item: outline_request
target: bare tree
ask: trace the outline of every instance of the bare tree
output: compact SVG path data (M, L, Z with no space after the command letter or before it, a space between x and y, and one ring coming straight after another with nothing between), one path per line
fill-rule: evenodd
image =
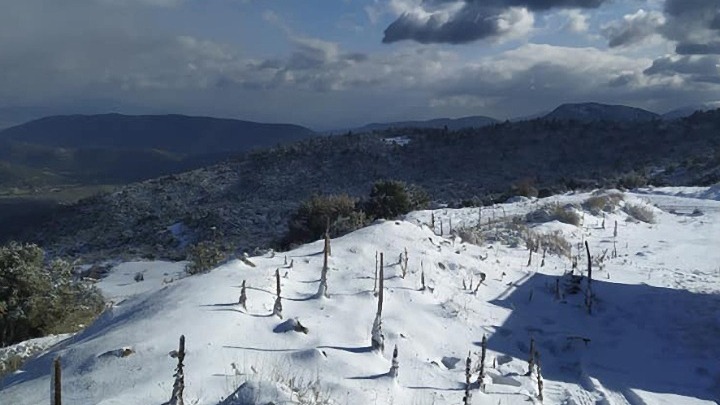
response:
M324 259L323 263L323 267L321 273L321 277L317 295L319 297L328 297L327 275L328 269L328 257L330 253L330 241L328 233L326 231L325 238Z
M466 361L465 375L466 379L465 384L465 394L463 398L463 405L470 405L471 401L471 396L472 396L470 388L471 388L471 358L469 352Z
M399 368L398 353L398 349L396 344L393 351L393 356L390 370L389 371L389 375L393 378L397 378L398 376Z
M247 300L246 289L246 280L243 280L241 287L241 293L239 299L239 303L243 308L243 309L247 310L246 304Z
M528 363L529 363L528 370L526 374L528 376L532 374L534 368L535 362L535 343L534 338L531 338L530 349L530 353Z
M383 253L380 253L379 274L379 279L378 302L376 316L374 320L371 335L371 346L373 350L382 352L384 349L384 336L382 332L382 313L384 293L384 257Z
M184 383L184 366L183 362L185 357L185 336L181 335L179 342L179 350L171 352L171 357L175 357L178 359L178 363L176 367L176 371L174 375L175 379L171 398L168 405L184 405L183 394L185 386Z
M481 346L481 356L480 363L479 367L478 384L481 390L484 391L485 387L484 385L485 371L486 352L487 348L487 339L486 335L483 335Z
M282 319L282 312L281 291L280 280L279 269L276 269L275 275L276 279L276 297L275 302L273 308L273 315L275 315Z

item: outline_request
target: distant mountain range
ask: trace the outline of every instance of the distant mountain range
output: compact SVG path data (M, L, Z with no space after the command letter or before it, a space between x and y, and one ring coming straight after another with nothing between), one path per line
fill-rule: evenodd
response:
M511 122L529 121L539 119L564 120L573 120L583 122L605 121L616 122L640 122L658 119L669 120L683 118L691 115L697 111L706 111L720 107L720 102L707 103L684 107L663 114L659 114L639 108L620 105L614 105L591 102L586 103L572 103L562 104L550 112L546 111L510 119ZM455 130L470 128L480 128L503 121L487 116L470 116L456 119L450 118L439 118L427 120L418 120L378 123L374 123L352 129L352 132L368 132L407 128L427 128ZM333 131L338 134L348 131Z
M453 119L451 118L442 118L420 121L403 121L383 123L373 123L354 129L353 132L363 132L380 131L389 129L412 128L428 128L441 129L446 128L449 130L457 130L467 128L478 128L491 125L500 121L496 119L484 116L471 116L467 117Z
M711 102L684 107L670 111L662 115L663 119L669 120L683 118L691 115L698 111L702 111L702 112L720 108L720 101L715 102Z
M123 183L151 178L170 173L188 170L217 162L234 154L318 135L308 128L287 124L268 124L237 120L177 115L150 115L132 116L117 114L54 116L36 120L0 131L0 186L32 187L40 185L78 183Z
M305 127L289 124L267 124L239 120L177 115L138 115L101 114L97 115L61 115L38 119L0 131L0 191L9 187L18 187L22 189L69 184L121 184L189 170L216 163L230 156L250 150L301 140L319 134ZM594 122L646 122L656 120L671 120L688 116L697 110L706 110L718 107L720 103L709 103L680 109L661 115L635 107L594 103L562 104L551 112L518 118L514 122L536 120ZM422 121L404 121L369 124L352 130L353 133L394 130L407 128L456 130L487 127L501 122L488 116L470 116L462 118L440 118ZM5 109L0 109L0 119L6 113L15 116L19 114L35 114L43 110L35 108Z

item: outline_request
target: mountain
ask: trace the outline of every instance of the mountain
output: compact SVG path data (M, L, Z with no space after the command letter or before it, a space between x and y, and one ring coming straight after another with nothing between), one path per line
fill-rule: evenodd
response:
M715 102L710 102L706 103L698 104L691 106L682 107L668 112L662 115L662 118L666 120L670 120L682 118L687 117L698 111L702 111L702 112L720 108L720 101Z
M268 124L237 120L177 115L139 115L103 114L99 115L78 115L46 117L0 131L0 163L4 164L6 175L0 177L0 187L76 183L125 183L188 170L217 162L234 154L302 139L316 135L312 130L300 126L287 124ZM41 171L49 176L37 176L36 171ZM32 173L33 177L23 176L22 173Z
M327 261L327 297L317 296L323 260L323 240L283 253L270 252L228 262L204 274L187 277L183 262L138 261L121 263L96 284L108 301L107 308L93 324L33 356L19 371L0 379L0 403L17 405L47 404L50 396L52 361L61 358L63 399L70 404L163 404L172 396L179 337L184 335L184 403L197 405L318 404L368 405L462 404L466 386L466 361L469 357L471 404L645 404L710 405L720 398L720 347L717 343L720 301L720 250L713 248L720 239L720 202L678 197L611 193L604 211L583 207L605 195L579 193L483 208L483 220L493 218L495 223L477 226L478 208L417 211L395 221L381 221L330 242L332 252ZM372 350L371 333L378 306L374 273L377 252L385 253L380 324L385 350ZM577 226L550 219L528 222L529 213L567 207L585 223ZM584 239L592 256L592 284L585 271L584 249L577 269L572 269L569 258ZM0 360L29 352L32 341L0 350ZM463 231L440 235L438 224L451 222ZM669 207L701 210L700 217L670 212ZM617 235L599 225L602 221L621 224ZM543 246L528 265L527 247ZM272 315L277 288L281 312L282 318ZM640 222L638 212L650 214L654 223ZM396 260L407 257L407 273ZM237 303L242 291L246 293L246 306ZM436 229L429 228L434 215Z
M470 116L456 119L446 118L440 118L422 121L404 121L384 123L372 123L359 128L354 129L353 132L362 132L381 131L389 129L414 128L429 128L442 129L446 127L449 130L457 130L467 128L478 128L487 126L499 122L497 119L484 116Z
M223 235L223 240L239 251L271 246L285 234L289 218L302 201L314 195L347 193L356 197L367 196L374 182L380 179L395 179L419 185L426 189L432 200L454 204L501 201L508 197L513 184L528 179L544 194L583 187L632 187L654 177L665 184L709 184L720 180L720 173L704 169L720 127L720 111L703 113L677 121L621 122L598 121L589 124L577 121L536 120L455 131L436 129L387 130L382 132L313 138L243 155L200 169L123 186L113 193L93 197L64 208L50 220L23 227L23 234L2 236L35 242L52 251L73 256L94 255L152 254L156 257L185 257L186 245L181 243L173 230L182 227L185 240L196 242ZM675 166L671 177L660 177L661 168Z
M574 120L584 122L602 121L625 122L634 122L651 121L660 117L659 115L639 108L631 107L620 105L611 105L596 103L579 103L575 104L564 104L558 107L550 113L544 116L545 119L566 120Z
M100 115L78 115L46 117L0 131L0 141L12 141L54 147L84 149L132 149L141 150L154 149L189 155L198 155L215 153L244 151L254 148L272 146L278 143L294 141L315 135L312 130L297 125L283 124L269 124L229 119L175 115L139 115L104 114Z

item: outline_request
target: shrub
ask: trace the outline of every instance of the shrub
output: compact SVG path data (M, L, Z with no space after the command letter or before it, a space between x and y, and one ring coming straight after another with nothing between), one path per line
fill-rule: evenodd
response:
M539 243L541 250L545 250L549 253L565 257L571 257L571 243L567 241L560 231L555 231L550 233L532 234L536 242L534 243Z
M647 178L642 175L635 172L626 175L622 177L618 180L618 187L626 189L632 189L647 186L648 182Z
M294 244L310 242L319 239L324 235L329 221L330 228L330 236L335 237L350 232L363 226L368 222L365 213L357 209L357 200L347 195L343 195L314 196L303 202L288 222L288 231L283 241L284 247Z
M655 223L655 215L652 209L649 207L637 204L625 204L624 210L629 216L639 221L647 223Z
M624 197L621 193L609 193L605 194L592 196L583 202L582 207L594 215L597 215L603 212L611 212L615 211Z
M209 271L221 264L225 260L226 256L220 247L219 244L211 241L203 241L189 248L187 260L190 262L186 267L186 272L191 275L202 273Z
M104 304L101 294L92 284L74 280L72 264L62 260L55 260L46 264L44 251L36 245L11 243L0 248L0 347L48 334L74 332L90 322L103 310Z
M366 211L369 216L373 218L382 218L391 219L411 211L425 208L429 202L429 198L426 192L418 186L412 185L406 185L404 182L392 180L383 180L375 183L372 188L369 199L366 203Z
M530 198L538 197L539 193L538 189L534 185L534 180L527 178L521 180L517 182L512 186L511 191L513 194Z

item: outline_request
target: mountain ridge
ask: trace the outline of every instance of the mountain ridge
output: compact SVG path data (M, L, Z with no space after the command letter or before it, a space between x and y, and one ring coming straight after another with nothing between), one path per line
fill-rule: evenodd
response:
M85 115L65 115L45 117L0 131L0 162L5 164L5 173L0 175L0 186L30 187L82 183L98 184L103 183L121 184L189 170L218 162L235 154L251 150L299 140L318 135L310 129L292 124L269 124L238 120L188 116L176 114L160 115L128 115L112 113ZM45 172L53 176L36 176L36 172Z
M601 121L629 122L638 121L650 121L654 119L659 119L660 115L640 108L621 105L604 104L595 102L587 102L585 103L568 103L560 105L554 110L542 118L546 119L575 120L584 122Z

